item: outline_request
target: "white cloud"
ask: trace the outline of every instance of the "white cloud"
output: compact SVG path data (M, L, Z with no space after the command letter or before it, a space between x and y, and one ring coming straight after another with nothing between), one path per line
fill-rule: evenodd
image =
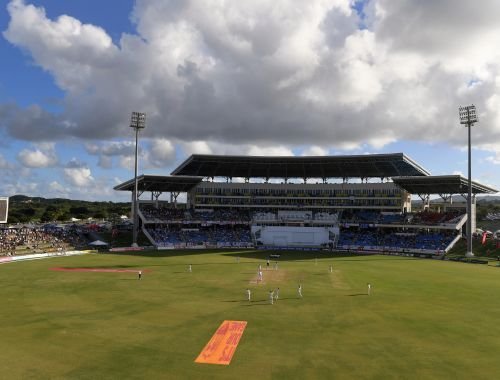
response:
M92 176L90 168L84 163L79 162L77 159L73 159L67 163L65 168L63 169L64 175L65 180L71 185L77 187L82 187L89 188L93 185L94 179Z
M56 166L58 162L58 158L55 149L55 145L52 143L41 143L35 145L34 150L26 149L21 150L18 154L18 159L21 163L23 165L29 168L44 168Z
M4 156L0 153L0 169L8 169L12 167L12 164L7 161Z
M69 197L71 193L71 189L70 188L66 188L58 182L57 181L53 181L49 183L48 190L48 194L45 196L65 197L63 198Z
M11 16L10 24L4 35L11 43L27 45L36 62L54 75L59 86L65 90L72 92L79 92L93 82L95 73L91 68L96 66L107 67L113 64L113 60L117 52L117 48L112 43L111 39L102 28L88 24L83 24L75 18L63 14L55 21L49 20L46 16L45 10L41 7L25 4L23 0L13 0L8 5L8 10Z
M3 185L3 194L10 196L20 194L31 196L39 196L40 192L40 188L38 183L34 182L21 182L13 181Z
M88 153L94 155L116 156L123 155L133 155L135 147L135 142L129 141L112 141L114 142L94 143L89 143L85 144L85 148Z
M154 167L164 167L169 165L173 163L175 159L175 148L173 144L169 140L163 139L155 139L150 142L149 148L147 151L148 155L147 157L150 165Z
M119 167L120 167L125 169L134 170L135 162L135 157L133 156L120 156L119 161Z
M329 154L328 150L322 147L318 146L311 146L302 152L302 156L325 156Z
M290 148L282 146L275 146L269 147L252 145L247 148L247 154L251 156L294 156L294 155Z
M496 155L486 157L486 161L491 163L495 165L500 165L500 152L497 152Z
M66 96L61 102L62 112L53 114L36 105L24 108L14 105L0 105L0 128L7 136L30 141L56 141L70 136L103 142L86 144L87 153L98 157L98 165L104 168L122 167L133 169L133 131L128 126L130 116L127 109L147 112L147 127L141 134L141 168L170 166L175 160L176 147L188 154L269 154L290 155L297 146L315 154L324 154L326 145L333 150L352 151L367 147L379 149L399 140L443 142L462 147L467 136L457 122L458 105L475 103L480 115L480 128L474 129L474 146L491 152L489 162L496 163L500 149L500 28L498 21L500 3L495 0L485 0L478 6L469 1L442 0L431 2L372 0L365 3L364 29L359 29L360 19L351 8L352 0L190 1L138 0L132 13L138 34L123 34L116 45L101 26L86 24L68 15L50 19L43 9L20 0L11 0L8 6L10 20L4 35L7 40L30 55L34 63L50 74ZM38 147L20 152L18 159L29 167L44 167L58 164L47 150Z
M189 142L183 142L181 145L184 151L187 155L196 154L213 154L214 152L210 146L206 141L193 141Z

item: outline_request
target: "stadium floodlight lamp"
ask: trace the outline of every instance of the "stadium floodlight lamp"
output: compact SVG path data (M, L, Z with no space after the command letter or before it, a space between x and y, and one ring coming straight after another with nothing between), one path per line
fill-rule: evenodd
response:
M145 113L136 112L132 112L131 119L130 127L136 129L145 129L146 115Z
M137 246L138 222L138 180L137 176L138 170L138 134L139 130L144 129L146 124L146 114L138 112L132 112L131 116L131 120L130 127L135 129L135 161L134 184L134 189L132 197L133 203L133 239L132 246Z
M469 106L465 106L459 107L459 110L460 124L466 124L467 126L475 123L478 122L478 117L477 117L475 105L471 105Z
M478 118L476 113L476 109L474 105L470 105L468 106L463 106L459 107L459 112L460 124L465 124L468 129L468 186L467 209L467 249L466 256L470 257L474 256L472 249L472 192L471 169L471 128L474 123L478 122Z

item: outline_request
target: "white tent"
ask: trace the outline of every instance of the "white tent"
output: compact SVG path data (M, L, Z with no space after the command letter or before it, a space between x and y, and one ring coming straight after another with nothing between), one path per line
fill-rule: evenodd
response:
M89 243L89 245L94 246L106 246L109 244L100 240L95 240L97 241L92 241L94 242Z

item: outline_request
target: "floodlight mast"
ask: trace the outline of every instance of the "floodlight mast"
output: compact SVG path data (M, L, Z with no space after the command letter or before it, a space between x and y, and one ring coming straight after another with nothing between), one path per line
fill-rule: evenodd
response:
M137 247L138 223L138 180L137 176L138 170L138 134L140 130L145 128L146 114L138 112L132 112L131 119L130 127L135 130L135 160L134 183L134 188L132 197L133 203L133 239L132 246Z
M467 249L466 256L470 257L474 256L472 249L472 192L471 169L471 128L474 123L478 122L478 118L476 113L476 109L474 105L464 106L459 107L460 124L464 124L468 129L468 187L467 210Z

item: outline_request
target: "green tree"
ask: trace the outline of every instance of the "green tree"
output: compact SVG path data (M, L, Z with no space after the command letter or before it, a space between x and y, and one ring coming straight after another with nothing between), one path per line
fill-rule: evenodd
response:
M70 206L69 212L74 215L81 214L85 214L85 215L89 213L89 211L87 207L85 206L72 206L71 208Z
M93 212L93 218L98 219L105 219L107 216L107 212L104 210L98 210Z
M23 208L19 210L19 214L20 213L24 215L29 218L35 216L36 212L36 210L35 209L31 207L26 207L28 208Z

